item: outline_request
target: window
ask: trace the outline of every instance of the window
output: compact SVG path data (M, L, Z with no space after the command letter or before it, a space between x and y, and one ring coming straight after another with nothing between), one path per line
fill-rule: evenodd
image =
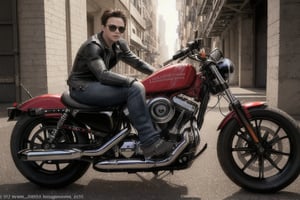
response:
M138 11L140 14L142 12L141 5L141 0L131 0L131 2Z

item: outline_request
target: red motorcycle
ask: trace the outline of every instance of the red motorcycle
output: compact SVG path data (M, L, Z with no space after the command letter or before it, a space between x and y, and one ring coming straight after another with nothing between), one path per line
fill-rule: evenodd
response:
M230 112L219 125L220 134L218 138L217 149L218 159L224 171L231 180L241 187L254 192L272 192L280 190L287 186L297 178L300 167L300 136L297 124L291 117L282 111L268 106L263 102L254 102L243 105L230 91L227 80L234 67L231 61L223 56L220 50L216 49L207 55L199 54L199 50L202 46L200 40L195 40L179 51L167 62L189 58L199 63L199 71L191 64L178 63L166 66L142 81L146 89L147 103L155 127L162 132L161 136L175 144L171 152L165 156L146 159L140 149L139 139L128 118L128 113L125 105L106 108L80 104L70 97L68 92L58 95L45 94L31 99L19 105L8 108L9 120L17 120L11 136L11 151L13 159L17 168L28 180L39 185L49 187L61 187L73 183L83 175L92 163L94 169L103 172L149 172L170 171L187 169L200 154L205 150L206 144L202 149L198 147L200 143L200 132L211 95L217 95L226 99L229 104Z

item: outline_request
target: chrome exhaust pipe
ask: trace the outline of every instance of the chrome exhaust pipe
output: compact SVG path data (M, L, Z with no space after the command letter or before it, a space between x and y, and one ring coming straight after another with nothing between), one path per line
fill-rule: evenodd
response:
M168 157L163 160L151 160L145 159L147 160L133 159L116 159L105 161L99 162L94 165L94 168L101 170L113 170L140 169L145 169L157 167L162 167L167 166L174 162L176 159L181 153L188 145L189 143L189 138L188 133L187 131L184 135L184 139L182 141L172 152L169 157Z
M98 156L102 155L112 148L112 147L116 145L124 139L129 133L130 132L128 128L126 128L112 138L98 149L92 150L87 150L82 152L82 156Z
M63 149L59 150L51 149L48 150L40 149L29 150L27 149L19 152L21 159L28 161L35 161L56 160L70 160L79 159L83 156L98 156L102 155L112 148L114 146L123 140L129 133L129 129L125 128L106 143L98 148L99 149L82 151L83 150L72 148L74 149Z
M55 160L70 160L77 159L81 157L81 150L77 149L73 149L57 150L47 150L39 149L37 150L24 150L20 152L19 153L20 156L22 160L31 161L36 161Z

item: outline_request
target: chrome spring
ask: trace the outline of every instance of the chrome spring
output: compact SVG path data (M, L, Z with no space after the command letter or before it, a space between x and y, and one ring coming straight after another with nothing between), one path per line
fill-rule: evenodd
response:
M50 143L53 142L56 137L57 134L59 129L61 128L67 119L69 115L70 111L69 109L66 109L62 116L60 118L58 122L57 121L57 126L55 130L51 132L50 131L49 137L49 141Z

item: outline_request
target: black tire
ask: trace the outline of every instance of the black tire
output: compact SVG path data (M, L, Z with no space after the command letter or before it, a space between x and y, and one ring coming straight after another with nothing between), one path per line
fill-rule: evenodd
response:
M18 151L25 149L42 148L47 136L47 132L56 128L57 119L52 118L32 117L25 115L16 123L11 136L11 153L15 164L19 171L30 181L41 186L55 188L67 186L79 179L88 169L91 163L77 160L59 161L24 161L19 158ZM56 142L62 144L65 142L72 143L81 143L86 142L87 139L82 135L71 131L67 131L60 135L61 139Z
M251 116L250 120L261 140L264 148L264 152L260 153L243 127L241 127L238 121L234 119L230 120L226 126L222 129L218 139L217 152L219 161L223 170L232 181L244 189L254 192L269 193L278 191L284 188L293 182L298 176L300 168L300 134L298 125L291 117L281 110L265 107L254 108L249 111Z

